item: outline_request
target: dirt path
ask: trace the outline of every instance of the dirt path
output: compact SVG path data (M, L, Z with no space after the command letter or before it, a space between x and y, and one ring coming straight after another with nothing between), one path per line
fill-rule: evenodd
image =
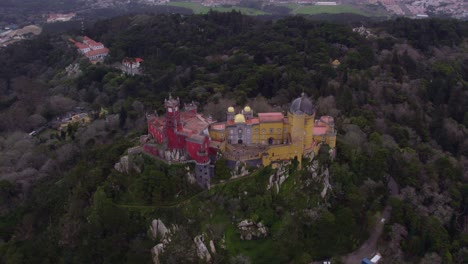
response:
M391 206L387 204L382 213L382 217L375 226L371 232L370 236L359 249L343 257L342 261L346 264L360 264L363 258L370 258L377 250L377 243L380 237L383 232L385 221L391 217ZM394 179L391 176L387 185L391 196L398 195L399 191L398 185Z

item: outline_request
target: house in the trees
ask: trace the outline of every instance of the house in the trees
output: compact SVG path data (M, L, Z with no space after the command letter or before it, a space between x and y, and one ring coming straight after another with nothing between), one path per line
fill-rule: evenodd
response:
M123 59L122 64L122 71L130 75L141 74L141 67L140 69L141 64L144 60L141 58L131 58L127 57Z
M84 35L82 43L74 40L70 38L70 40L75 46L80 54L84 55L86 57L93 63L94 63L105 60L103 59L108 56L109 50L105 47L103 43L94 41L94 40Z

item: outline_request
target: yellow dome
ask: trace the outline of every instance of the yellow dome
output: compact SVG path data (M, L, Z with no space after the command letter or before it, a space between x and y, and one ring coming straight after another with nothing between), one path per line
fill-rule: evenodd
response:
M234 119L234 122L237 123L245 123L245 118L243 114L237 114Z
M251 110L252 109L248 106L245 106L244 108L244 112L250 112Z
M341 64L339 60L335 59L332 63L333 66L339 66Z
M229 106L227 111L231 113L232 113L236 110L233 109L235 108L231 106L230 108Z

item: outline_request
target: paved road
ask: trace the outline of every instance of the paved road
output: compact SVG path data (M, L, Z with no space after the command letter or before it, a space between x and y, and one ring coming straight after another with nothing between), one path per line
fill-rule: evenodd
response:
M370 237L366 241L360 248L353 252L343 257L343 262L346 264L360 264L363 258L370 258L377 250L377 243L380 237L383 232L385 221L391 217L391 206L387 204L382 213L382 218L385 219L384 221L380 220L378 222L375 226L371 233ZM398 195L399 191L398 185L394 179L391 176L388 183L388 188L391 196Z

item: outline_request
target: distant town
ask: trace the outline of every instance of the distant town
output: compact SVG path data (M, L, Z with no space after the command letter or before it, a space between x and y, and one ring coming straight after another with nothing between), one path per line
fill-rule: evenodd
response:
M252 1L230 0L191 0L183 1L161 0L140 0L135 2L142 5L163 6L163 5L190 9L195 13L201 13L206 12L211 9L219 11L227 11L231 7L247 14L256 15L265 15L272 14L264 8L267 6L282 6L288 8L290 11L284 14L303 14L334 13L354 13L371 16L403 16L415 18L425 18L437 16L451 17L461 19L468 19L468 2L461 0L343 0L334 1L312 0L276 0ZM122 5L122 2L115 0L102 0L92 1L88 0L84 2L81 10L71 10L62 13L58 12L51 12L43 14L38 18L28 20L23 23L11 24L5 21L0 21L0 48L41 33L42 29L41 25L64 22L83 19L78 13L85 13L85 10L108 8L117 8Z

